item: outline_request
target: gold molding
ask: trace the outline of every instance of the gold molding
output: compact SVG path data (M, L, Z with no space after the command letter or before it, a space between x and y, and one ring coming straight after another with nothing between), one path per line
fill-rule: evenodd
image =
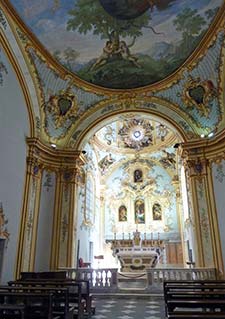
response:
M220 160L225 159L225 131L222 131L212 138L205 138L188 142L184 143L181 143L180 148L181 152L181 156L183 159L187 158L190 160L196 160L197 157L200 160L207 158L207 159L210 163L217 162L217 164Z
M130 113L134 112L137 113L148 114L159 119L160 118L173 127L179 135L181 139L185 142L192 138L197 140L198 136L198 130L195 125L190 119L186 119L185 112L183 111L177 106L169 102L156 97L146 97L146 98L134 100L133 102L133 106L131 105L129 109L123 108L124 100L109 100L103 101L97 104L94 109L89 110L85 113L85 117L87 121L89 115L92 115L93 111L101 110L101 108L109 106L113 104L118 106L117 109L106 114L103 114L92 122L89 122L87 127L83 127L82 131L78 136L78 138L75 142L72 137L73 137L74 132L79 126L84 119L85 118L81 116L79 120L73 128L71 134L67 136L66 145L71 145L72 142L72 147L79 149L80 145L85 137L88 133L90 131L100 123L103 123L103 121L124 113ZM168 107L186 122L187 122L194 132L187 133L176 121L176 120L163 113L158 110L142 108L140 109L134 106L140 103L147 103L145 102L160 104L166 107Z

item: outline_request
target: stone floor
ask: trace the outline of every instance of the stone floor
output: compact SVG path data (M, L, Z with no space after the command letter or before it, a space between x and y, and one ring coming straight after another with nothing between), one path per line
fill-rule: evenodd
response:
M143 296L139 295L137 296L133 295L127 296L121 294L121 296L97 296L94 297L94 305L96 306L96 310L95 315L91 318L96 319L165 319L164 305L163 296Z

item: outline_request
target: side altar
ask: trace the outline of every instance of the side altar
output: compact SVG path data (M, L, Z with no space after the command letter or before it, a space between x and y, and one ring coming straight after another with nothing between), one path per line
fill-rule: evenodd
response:
M141 239L141 233L136 230L133 234L133 239L122 239L106 240L106 243L111 243L111 247L113 256L118 258L121 265L121 272L129 272L142 271L146 269L153 268L158 264L160 258L164 252L165 244L163 240L157 240Z

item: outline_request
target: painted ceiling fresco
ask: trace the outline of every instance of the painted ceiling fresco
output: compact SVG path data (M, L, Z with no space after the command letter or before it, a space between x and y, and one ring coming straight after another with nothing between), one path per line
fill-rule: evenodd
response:
M180 67L197 46L207 30L223 0L141 0L117 0L112 1L106 0L39 0L35 1L27 0L13 0L12 4L21 17L51 54L63 65L82 79L99 86L118 89L125 89L141 87L155 83L167 77Z

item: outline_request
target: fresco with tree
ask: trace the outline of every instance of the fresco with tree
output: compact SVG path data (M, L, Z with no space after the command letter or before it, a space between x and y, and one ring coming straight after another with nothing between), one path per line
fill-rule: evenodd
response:
M38 0L32 6L29 0L16 0L12 3L32 30L57 60L67 68L82 79L94 84L105 87L117 89L126 89L140 87L155 83L165 78L179 68L198 45L223 2L222 0L202 0L198 1L188 0L77 0L50 0L46 1Z

